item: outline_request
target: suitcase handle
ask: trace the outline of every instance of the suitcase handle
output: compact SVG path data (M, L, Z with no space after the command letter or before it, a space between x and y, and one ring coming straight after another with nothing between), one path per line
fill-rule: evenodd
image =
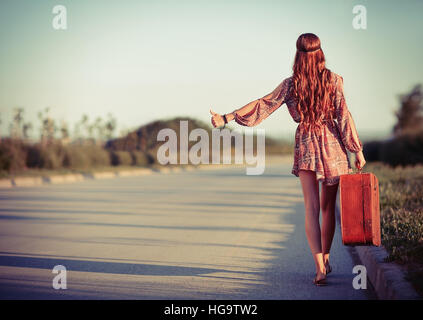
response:
M357 168L355 172L349 173L350 174L356 174L357 173L362 174L362 168L358 169Z

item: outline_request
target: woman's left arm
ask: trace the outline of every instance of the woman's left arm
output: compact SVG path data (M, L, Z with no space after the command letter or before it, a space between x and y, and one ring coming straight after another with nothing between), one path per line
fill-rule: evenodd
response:
M224 115L228 122L235 120L239 124L245 126L256 126L265 119L272 113L280 107L285 101L289 86L289 78L283 81L270 93L259 99L257 99L234 111L230 113ZM224 117L212 112L212 123L219 121L213 118L219 117Z
M352 116L347 106L344 95L343 85L343 81L342 77L338 77L336 84L336 95L335 102L336 106L337 122L338 127L343 143L347 150L353 153L358 153L363 151L363 144L359 138L357 130Z

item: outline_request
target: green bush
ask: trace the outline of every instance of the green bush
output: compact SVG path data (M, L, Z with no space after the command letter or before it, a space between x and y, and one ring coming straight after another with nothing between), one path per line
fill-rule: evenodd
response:
M26 165L30 168L55 169L62 168L63 162L65 155L65 149L59 144L53 144L44 146L39 143L35 143L37 144L27 146L27 150Z
M91 146L71 145L67 145L66 148L66 156L64 157L63 166L71 168L85 168L106 166L110 166L110 157L109 152L102 148L98 146Z
M126 151L111 151L110 154L111 163L113 166L124 165L132 165L132 158L130 152Z
M366 161L371 162L376 161L380 161L380 151L383 144L383 141L370 141L363 144L363 153L366 160Z
M109 166L111 163L110 155L108 151L107 151L101 147L97 146L85 146L83 150L83 152L87 155L91 167L105 166Z
M380 160L392 166L396 166L401 165L403 166L416 164L423 163L423 131L417 134L408 134L399 136L382 144L380 151Z
M143 166L147 166L153 163L154 161L150 155L144 152L138 151L133 151L129 154L131 154L132 160L132 165Z
M67 145L66 148L65 156L63 162L63 166L69 168L86 168L90 167L91 163L90 159L86 152L84 152L84 147L75 145Z
M2 138L0 145L0 170L8 172L15 172L24 169L26 164L25 162L26 156L27 151L22 141L18 139L6 138Z

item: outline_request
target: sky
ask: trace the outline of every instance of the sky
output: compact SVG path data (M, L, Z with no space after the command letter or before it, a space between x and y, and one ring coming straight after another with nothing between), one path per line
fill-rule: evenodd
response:
M105 119L109 112L117 118L118 130L136 128L151 121L179 116L193 117L210 122L209 108L219 113L228 113L271 92L287 77L291 76L296 40L301 33L312 32L320 37L328 68L343 76L346 100L361 138L388 135L396 120L394 112L399 106L399 95L409 92L416 84L423 83L422 51L423 1L344 0L254 1L213 1L73 0L0 0L0 135L7 135L14 106L25 108L24 118L35 126L30 136L39 137L37 113L50 106L50 115L57 121L67 121L71 128L86 113L92 122L97 116ZM256 128L264 128L268 136L293 139L296 125L284 105ZM51 12L55 5L65 5L67 12L67 30L55 30L51 24L55 15ZM364 5L367 12L367 29L358 31L352 27L354 5Z

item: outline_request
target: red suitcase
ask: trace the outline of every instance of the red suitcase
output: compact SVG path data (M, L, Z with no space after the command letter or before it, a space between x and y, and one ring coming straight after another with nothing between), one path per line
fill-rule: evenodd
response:
M344 245L369 245L380 246L381 242L380 226L379 186L377 177L372 173L362 173L358 173L341 175L339 184L340 194L340 208L341 218L342 240Z

